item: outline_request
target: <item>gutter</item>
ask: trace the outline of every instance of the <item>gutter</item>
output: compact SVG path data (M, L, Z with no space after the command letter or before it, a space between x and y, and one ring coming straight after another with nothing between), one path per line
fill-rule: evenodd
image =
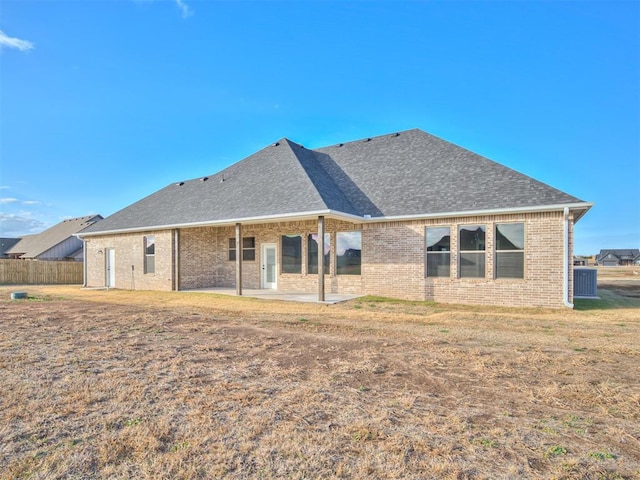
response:
M214 226L232 226L238 223L249 224L272 223L270 222L315 220L319 216L357 223L372 223L392 221L422 220L466 216L493 215L543 212L548 211L562 211L568 209L581 211L575 218L574 224L592 207L594 203L580 202L579 203L563 204L528 207L508 208L446 212L431 214L402 215L373 217L369 215L360 216L341 212L329 209L325 210L241 218L234 218L215 221L210 221L162 225L157 225L100 231L74 234L78 238L82 239L86 237L107 235L119 233L129 233L186 228Z
M563 213L563 302L566 307L573 309L574 307L573 303L569 303L569 263L569 213L569 207L565 207Z

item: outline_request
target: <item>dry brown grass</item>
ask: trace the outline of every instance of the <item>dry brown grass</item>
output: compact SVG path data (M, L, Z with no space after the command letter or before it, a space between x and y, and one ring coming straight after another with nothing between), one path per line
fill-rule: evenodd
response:
M640 301L604 310L583 305L585 311L479 308L362 299L332 306L251 300L205 294L81 290L76 287L28 287L32 300L9 301L9 288L0 289L0 478L297 478L520 478L611 479L640 478Z

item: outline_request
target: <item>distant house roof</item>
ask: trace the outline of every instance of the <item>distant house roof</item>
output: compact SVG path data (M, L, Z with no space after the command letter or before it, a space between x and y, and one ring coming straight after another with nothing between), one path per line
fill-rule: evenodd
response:
M640 259L640 249L602 249L598 255L596 261L601 261L609 255L614 255L612 256L621 261L634 261Z
M10 249L22 239L20 238L0 238L0 258L4 257L6 256L6 252Z
M94 224L103 218L101 215L92 215L65 220L59 223L41 233L27 236L24 237L6 252L9 254L23 258L35 258L76 234L84 230L89 226Z
M285 138L210 176L171 184L88 228L82 233L88 235L101 233L202 225L209 225L322 215L333 215L359 221L378 220L495 211L560 209L565 206L575 209L577 219L590 208L590 204L467 150L417 129L371 138L311 150Z

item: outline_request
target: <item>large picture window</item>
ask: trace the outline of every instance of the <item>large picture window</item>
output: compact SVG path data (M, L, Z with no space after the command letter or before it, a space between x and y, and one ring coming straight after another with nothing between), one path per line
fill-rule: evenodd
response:
M360 230L350 232L336 232L336 249L337 275L361 275L361 261L362 239Z
M281 238L281 251L282 273L301 273L302 261L302 235L283 235Z
M496 225L495 240L495 278L524 278L524 223L506 223Z
M242 237L242 257L243 261L255 261L255 237ZM236 247L235 238L229 238L229 253L228 257L229 261L236 261Z
M155 236L144 236L144 273L146 274L155 273Z
M459 259L459 278L485 278L485 249L486 245L485 238L486 229L484 225L468 225L459 227L458 241Z
M426 273L427 277L450 277L450 227L428 227L426 230Z
M310 274L318 274L318 234L308 234L308 243L307 247L308 257L307 272ZM325 232L324 239L324 244L323 248L324 252L324 273L328 275L330 267L330 234Z

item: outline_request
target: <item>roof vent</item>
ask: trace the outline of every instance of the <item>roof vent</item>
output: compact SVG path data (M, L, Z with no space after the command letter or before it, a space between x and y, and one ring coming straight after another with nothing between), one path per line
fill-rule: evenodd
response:
M345 143L340 143L339 142L338 147L342 147L344 144Z
M222 183L226 181L225 180L224 174L222 174L220 182Z
M396 137L400 136L400 133L395 133L394 136Z
M371 138L368 138L363 141L365 142L370 142L371 140Z
M280 142L277 142L272 145L276 147L280 145Z
M207 178L206 176L202 178L202 179L200 180L204 182L208 180L208 176Z
M179 186L183 186L185 182L183 181L180 182L175 185Z

